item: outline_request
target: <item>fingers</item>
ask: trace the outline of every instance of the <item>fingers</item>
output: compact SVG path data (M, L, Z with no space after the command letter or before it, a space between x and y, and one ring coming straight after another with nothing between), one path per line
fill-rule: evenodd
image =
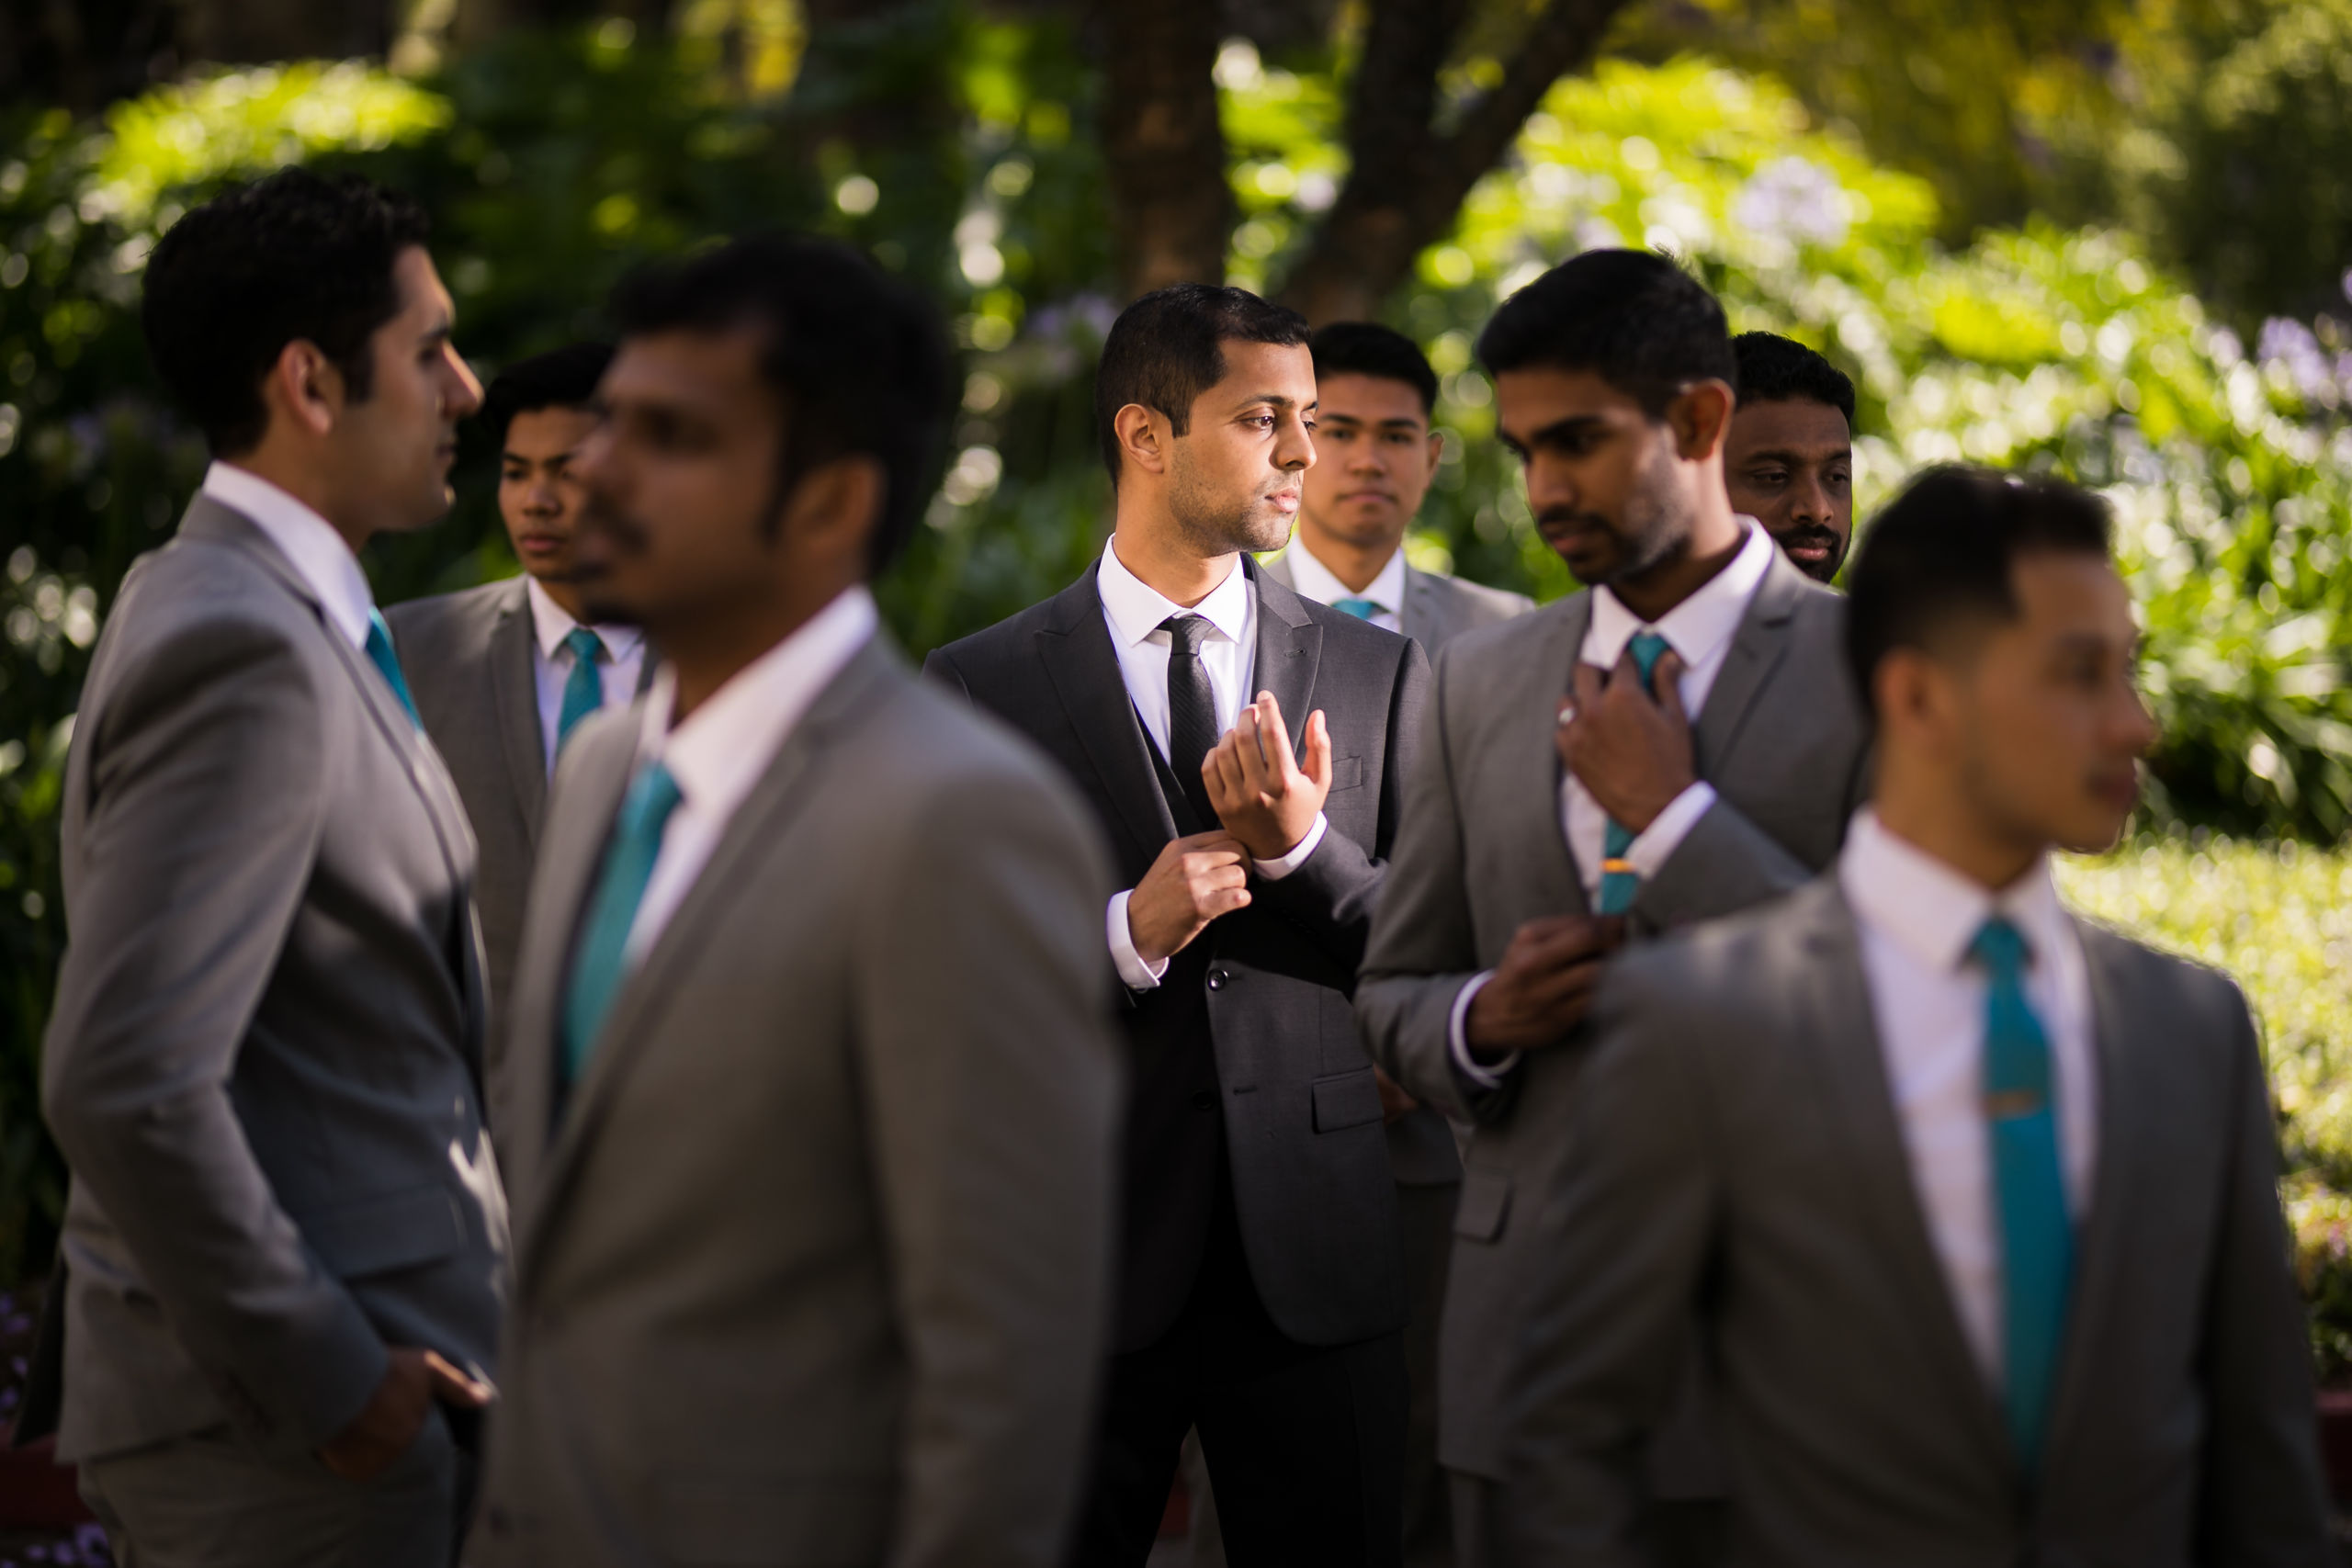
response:
M424 1361L432 1393L442 1402L466 1407L479 1408L490 1403L492 1390L488 1385L477 1381L434 1351L426 1351Z
M1238 729L1229 733L1204 756L1201 769L1214 808L1223 815L1238 810L1255 798L1247 781L1242 758L1243 744Z
M1605 689L1604 673L1598 668L1580 660L1576 664L1572 680L1572 688L1575 708L1578 714L1589 713L1600 701Z
M1661 709L1669 715L1679 724L1687 726L1688 720L1683 705L1679 682L1687 668L1679 653L1668 648L1658 659L1653 668L1651 686L1652 694Z
M1317 789L1328 791L1332 776L1332 749L1327 719L1323 709L1311 712L1306 724L1305 738L1306 749L1301 770Z
M1266 737L1263 746L1266 760L1274 778L1285 782L1302 772L1277 700L1271 692L1261 692L1256 704L1261 733ZM1318 711L1309 718L1310 728L1318 715Z
M1194 857L1206 857L1206 863L1239 863L1245 852L1244 847L1229 831L1219 829L1172 840L1162 852L1162 857L1191 863Z
M1284 776L1270 763L1268 753L1271 743L1265 734L1264 708L1267 699L1261 694L1259 702L1240 709L1234 732L1243 787L1252 798L1258 795L1279 795L1283 791Z

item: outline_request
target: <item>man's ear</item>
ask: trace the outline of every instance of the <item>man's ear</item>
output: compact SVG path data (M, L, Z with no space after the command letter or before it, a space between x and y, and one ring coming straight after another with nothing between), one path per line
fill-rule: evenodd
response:
M777 538L827 556L847 552L862 558L877 523L887 496L888 480L881 462L871 455L852 453L821 464L801 478L787 499Z
M265 375L261 389L266 410L321 437L332 431L347 400L347 388L341 371L312 341L297 337L285 344Z
M1125 404L1114 417L1114 430L1122 454L1123 468L1128 465L1148 473L1165 475L1168 465L1168 445L1174 436L1165 417L1139 403Z
M1442 463L1444 446L1444 436L1442 431L1432 429L1428 436L1427 454L1428 466L1432 474Z
M1675 434L1678 454L1684 461L1702 461L1718 454L1726 436L1736 399L1731 388L1721 379L1711 378L1695 382L1683 389L1667 406L1667 420Z

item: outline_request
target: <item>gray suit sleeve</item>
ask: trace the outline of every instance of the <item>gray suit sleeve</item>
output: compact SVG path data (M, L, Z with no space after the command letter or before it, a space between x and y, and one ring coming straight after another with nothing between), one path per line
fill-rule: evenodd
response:
M44 1055L43 1110L70 1166L117 1228L191 1359L315 1446L341 1429L365 1404L388 1366L384 1346L355 1299L309 1249L253 1155L229 1093L234 1066L312 873L326 788L317 692L283 634L264 626L209 619L144 652L77 743L92 748L67 951Z
M2210 1286L2205 1382L2211 1430L2206 1443L2199 1561L2258 1568L2316 1568L2335 1562L2315 1443L2316 1422L2307 1330L2287 1263L2288 1243L2277 1197L2278 1151L2268 1089L2252 1024L2242 998L2233 995L2235 1153Z
M1362 846L1334 828L1329 828L1313 854L1289 875L1274 882L1252 881L1253 898L1309 931L1350 970L1361 965L1388 867L1378 856L1379 846ZM1408 642L1393 684L1383 739L1387 757L1378 817L1382 835L1393 845L1403 812L1405 784L1421 751L1421 728L1430 695L1429 662L1418 644Z
M1360 1025L1375 1062L1411 1094L1459 1121L1475 1118L1474 1095L1453 1068L1448 1043L1449 1022L1455 998L1478 969L1464 858L1463 833L1446 732L1443 662L1423 717L1426 732L1406 787L1405 807L1379 908L1374 916L1355 997Z
M1649 1560L1636 1539L1647 1446L1667 1415L1688 1354L1690 1316L1707 1261L1716 1204L1703 1083L1686 1052L1708 1021L1682 1017L1669 973L1633 953L1613 964L1594 1006L1591 1046L1554 1190L1541 1194L1542 1242L1527 1247L1529 1309L1520 1359L1525 1376L1506 1461L1506 1562L1632 1568Z
M1110 1032L1101 911L1112 881L1092 827L1061 792L1002 773L943 792L915 831L877 863L873 930L861 935L862 1054L898 1317L907 1333L910 1362L894 1568L947 1568L974 1563L1055 1568L1079 1486L1106 1312L1122 1079Z
M1720 796L1680 842L1656 875L1643 883L1632 912L1644 927L1653 931L1672 930L1741 911L1791 892L1811 881L1817 874ZM1849 819L1868 799L1871 763L1867 748L1857 750L1849 777L1838 782L1843 799L1842 819Z

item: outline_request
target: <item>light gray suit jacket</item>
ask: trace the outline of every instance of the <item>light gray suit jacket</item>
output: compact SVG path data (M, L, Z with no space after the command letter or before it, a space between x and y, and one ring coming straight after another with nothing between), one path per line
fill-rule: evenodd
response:
M1108 1299L1120 1084L1101 919L1113 886L1095 828L1056 772L992 721L921 682L878 637L820 694L727 827L708 863L616 998L587 1073L559 1116L554 1101L558 1023L574 933L635 759L637 716L607 713L577 731L561 760L526 922L511 1045L494 1091L516 1202L518 1283L472 1561L488 1563L1055 1564L1077 1492Z
M44 1111L74 1174L63 1243L71 1271L60 1453L79 1461L235 1421L265 1447L300 1453L343 1428L381 1382L387 1341L423 1346L491 1371L505 1271L506 1215L477 1089L484 997L470 895L474 849L447 774L381 678L330 622L306 582L255 525L199 494L174 542L141 561L126 580L93 660L68 764L62 829L68 947L43 1053Z
M1589 908L1562 828L1555 717L1589 622L1590 594L1580 592L1526 616L1456 639L1441 658L1421 757L1357 992L1358 1014L1377 1061L1412 1093L1477 1126L1468 1145L1441 1343L1441 1461L1450 1468L1500 1480L1504 1415L1515 1381L1527 1229L1514 1219L1518 1193L1541 1189L1564 1145L1581 1049L1575 1043L1529 1054L1502 1091L1476 1095L1451 1065L1447 1032L1455 996L1475 973L1495 966L1522 922ZM1844 668L1842 599L1809 581L1775 552L1694 727L1697 770L1720 796L1637 897L1628 919L1634 939L1745 908L1800 886L1833 859L1865 787L1865 723ZM1661 1454L1661 1484L1673 1495L1708 1493L1706 1457Z
M1432 660L1442 647L1462 633L1510 620L1534 609L1534 602L1526 596L1413 568L1407 564L1405 601L1399 615L1401 634L1420 643ZM1391 1162L1401 1186L1450 1185L1461 1180L1462 1168L1454 1138L1442 1113L1426 1105L1387 1126ZM1269 578L1297 591L1287 549L1261 568Z
M2335 1562L2320 1483L2307 1339L2286 1261L2269 1096L2251 1019L2228 979L2086 924L2080 927L2094 1004L2099 1134L2064 1348L2039 1485L2021 1474L1993 1393L1969 1349L1921 1212L1883 1065L1853 917L1833 875L1760 910L1624 956L1604 982L1568 1159L1532 1202L1541 1236L1508 1511L1516 1562L1633 1565L1631 1462L1660 1408L1692 1314L1716 1364L1733 1484L1732 1562L1761 1568L2045 1564L2110 1568L2316 1568Z

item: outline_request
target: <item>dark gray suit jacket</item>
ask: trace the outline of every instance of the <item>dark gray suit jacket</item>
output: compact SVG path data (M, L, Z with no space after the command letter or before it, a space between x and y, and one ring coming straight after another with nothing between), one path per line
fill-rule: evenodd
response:
M1420 643L1426 654L1434 660L1445 645L1463 633L1512 619L1536 607L1529 597L1440 574L1422 571L1407 564L1405 601L1399 615L1401 634ZM1462 1167L1454 1136L1443 1114L1426 1105L1387 1126L1391 1157L1399 1183L1407 1185L1446 1185L1461 1180ZM1263 566L1267 578L1296 590L1288 549Z
M494 1089L515 1201L518 1282L471 1561L486 1564L818 1563L1055 1568L1079 1484L1108 1294L1120 1075L1101 951L1109 875L1095 830L1064 781L1014 737L928 686L877 637L818 694L741 805L662 931L618 989L586 1076L555 1119L557 1031L577 928L636 757L638 715L607 713L581 728L564 750L531 897L509 1051Z
M264 1446L300 1454L339 1431L382 1379L386 1341L423 1346L490 1371L504 1285L507 1219L477 1090L484 994L470 895L473 845L447 773L378 673L331 623L297 570L253 523L199 494L174 542L136 565L107 622L85 688L67 771L62 834L69 944L44 1047L44 1111L74 1174L63 1243L71 1271L60 1451L71 1460L103 1456L234 1420Z
M1450 1468L1500 1480L1504 1413L1515 1384L1528 1229L1514 1212L1523 1191L1541 1188L1564 1146L1581 1049L1574 1043L1529 1054L1502 1092L1473 1095L1451 1066L1447 1029L1456 994L1476 972L1495 966L1522 922L1589 908L1563 833L1555 733L1557 699L1567 691L1590 616L1590 595L1581 592L1521 618L1456 639L1441 658L1426 745L1358 990L1359 1011L1374 1055L1410 1092L1478 1125L1468 1146L1441 1344L1441 1461ZM1639 894L1628 919L1634 939L1739 909L1800 886L1833 858L1865 787L1865 725L1844 667L1842 600L1809 581L1776 551L1694 727L1697 767L1720 797ZM1710 1488L1705 1457L1664 1454L1662 1483L1684 1495Z
M1426 660L1411 642L1291 593L1248 563L1258 596L1254 685L1273 693L1295 736L1315 708L1326 711L1335 761L1323 842L1291 876L1252 883L1253 903L1216 921L1173 960L1158 988L1132 995L1123 1015L1134 1082L1127 1123L1121 1286L1113 1348L1130 1351L1156 1342L1183 1309L1208 1239L1218 1167L1227 1167L1250 1275L1273 1324L1305 1344L1344 1344L1397 1329L1405 1316L1396 1200L1375 1081L1348 1001L1401 812L1402 773L1415 750L1428 684ZM1156 775L1158 755L1128 697L1091 566L1069 590L993 627L933 652L925 671L1023 729L1075 779L1113 845L1117 886L1134 887L1170 839L1203 829L1180 818ZM1113 971L1097 908L1097 963Z
M1963 1334L1921 1212L1886 1077L1852 912L1831 875L1783 901L1624 956L1604 982L1566 1160L1529 1201L1538 1229L1521 1404L1507 1492L1514 1562L1634 1564L1633 1463L1662 1405L1691 1314L1716 1367L1732 1482L1732 1561L1762 1568L2041 1563L2121 1568L2318 1568L2336 1562L2321 1491L2307 1339L2286 1260L2270 1100L2251 1018L2228 979L2086 924L2080 928L2093 999L2100 1134L2041 1479L2030 1488Z

